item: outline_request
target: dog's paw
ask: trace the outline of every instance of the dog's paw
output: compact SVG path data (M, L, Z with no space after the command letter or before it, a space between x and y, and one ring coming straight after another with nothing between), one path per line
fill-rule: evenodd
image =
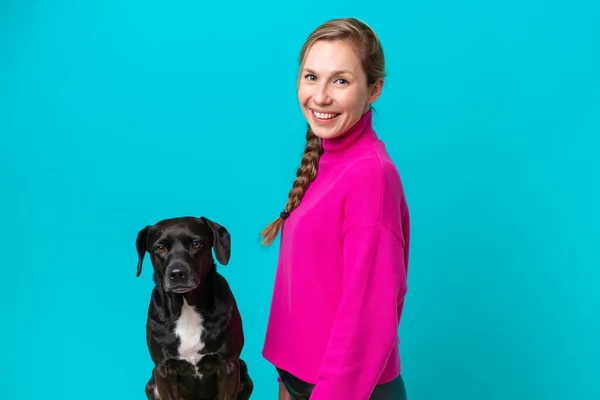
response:
M168 360L164 365L164 370L165 375L193 375L195 372L194 366L187 362L182 360Z
M222 363L221 359L218 355L214 354L208 354L203 356L201 360L197 363L197 368L200 373L210 373L218 370L222 367Z

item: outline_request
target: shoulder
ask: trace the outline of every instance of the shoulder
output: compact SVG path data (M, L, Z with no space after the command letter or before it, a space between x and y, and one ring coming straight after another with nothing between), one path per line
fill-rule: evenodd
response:
M396 166L390 158L385 152L377 152L373 151L358 158L349 164L344 173L344 179L354 190L371 189L389 190L396 186L401 185L399 173Z
M397 168L389 158L375 153L364 156L352 162L344 172L343 180L345 181L344 200L344 210L346 214L360 215L362 221L376 221L381 219L385 214L389 206L397 204L403 196L402 186Z
M350 162L344 172L343 179L345 183L343 197L344 231L360 224L376 222L395 232L401 230L402 221L406 212L406 201L403 186L398 169L386 151L382 143L377 143L371 151L362 154Z

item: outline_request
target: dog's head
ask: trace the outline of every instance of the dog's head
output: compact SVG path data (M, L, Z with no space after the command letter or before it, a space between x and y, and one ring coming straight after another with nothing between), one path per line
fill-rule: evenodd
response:
M157 284L161 285L166 292L185 293L195 289L201 284L205 276L211 271L214 266L212 251L213 247L216 257L220 264L227 265L230 257L230 235L226 228L204 217L182 217L163 220L152 226L148 225L139 231L136 242L138 256L137 277L141 275L143 260L147 250L150 254L151 260L157 279Z

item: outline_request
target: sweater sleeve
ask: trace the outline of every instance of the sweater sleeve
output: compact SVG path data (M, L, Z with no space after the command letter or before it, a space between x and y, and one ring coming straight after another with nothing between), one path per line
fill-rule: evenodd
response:
M385 188L385 180L377 175L368 174L356 182L355 189L349 195L344 208L346 229L343 240L343 293L330 334L330 338L322 362L311 400L333 400L342 399L365 400L369 398L398 339L399 309L403 302L406 291L406 269L400 215L398 197L390 194L393 190Z

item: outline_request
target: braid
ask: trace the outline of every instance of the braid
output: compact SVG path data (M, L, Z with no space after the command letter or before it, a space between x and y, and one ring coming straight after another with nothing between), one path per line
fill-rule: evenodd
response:
M288 199L283 213L289 214L298 207L308 187L317 176L319 160L323 152L322 143L321 138L317 137L308 126L306 137L306 144L300 167L297 170L296 178L288 195ZM273 221L260 233L263 240L263 245L267 246L271 245L281 228L284 218L281 216Z

